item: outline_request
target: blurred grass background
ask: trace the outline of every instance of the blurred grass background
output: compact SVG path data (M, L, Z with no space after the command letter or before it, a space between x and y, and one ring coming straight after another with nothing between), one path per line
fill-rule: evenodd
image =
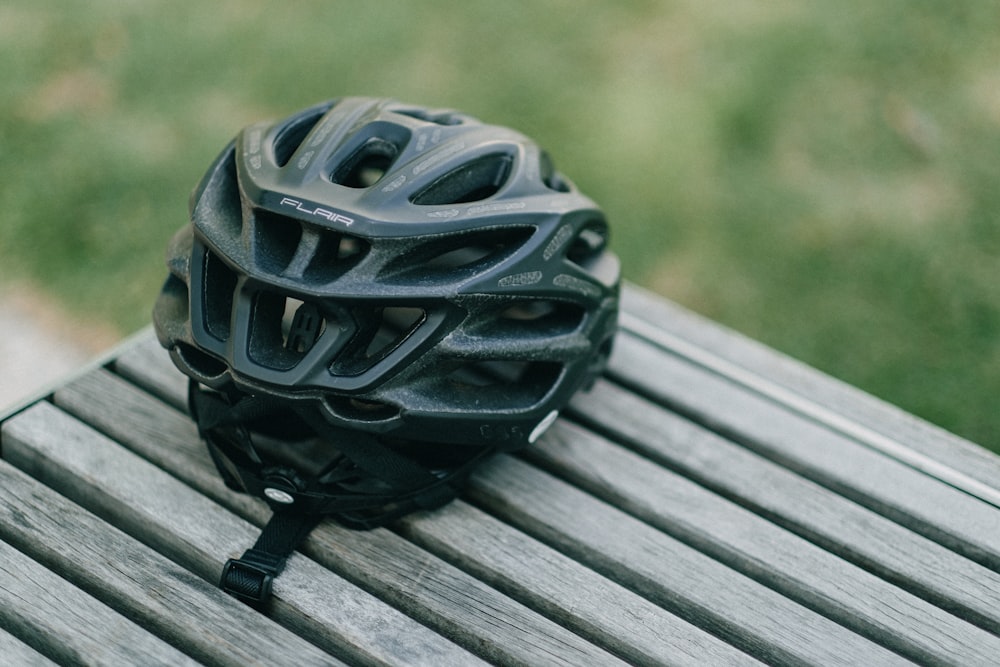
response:
M1000 451L1000 289L997 284L1000 250L1000 4L991 0L839 2L712 0L529 3L471 0L412 3L311 1L278 4L249 0L215 2L5 0L0 12L0 284L30 284L54 296L80 318L111 323L124 333L144 325L164 274L163 253L168 237L186 221L186 197L212 158L240 127L332 97L351 94L389 96L415 103L459 108L490 122L514 126L546 146L560 168L607 210L628 278L990 448Z

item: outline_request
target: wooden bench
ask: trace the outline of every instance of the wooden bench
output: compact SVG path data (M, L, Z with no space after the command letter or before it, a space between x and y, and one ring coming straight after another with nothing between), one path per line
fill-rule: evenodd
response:
M215 588L224 562L250 546L269 513L262 502L226 490L185 411L185 383L147 329L87 370L3 418L0 470L0 657L4 664L41 663L296 665L337 664L467 665L485 663L542 665L681 664L1000 664L1000 458L630 285L625 291L622 328L608 373L530 450L483 466L462 499L438 511L410 516L387 528L355 533L326 520L308 539L275 583L275 599L267 614L258 613Z

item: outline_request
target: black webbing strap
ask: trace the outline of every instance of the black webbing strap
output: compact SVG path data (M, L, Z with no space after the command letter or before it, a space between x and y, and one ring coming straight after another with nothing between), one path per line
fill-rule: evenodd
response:
M275 511L254 545L239 558L228 560L221 575L220 588L253 606L261 606L270 598L273 579L281 573L287 559L323 516L332 516L341 524L354 529L368 529L377 527L415 510L438 508L456 497L472 469L495 453L495 447L469 449L468 456L445 472L436 474L423 465L395 451L372 434L348 431L330 424L318 414L271 397L246 395L240 397L203 389L192 380L189 390L189 406L214 462L228 486L266 499ZM336 446L348 462L377 482L365 490L340 486L335 476L337 461L312 478L295 482L273 479L275 471L265 465L256 452L246 421L271 417L279 411L294 412L313 432Z
M244 601L254 605L260 605L270 597L273 579L282 572L286 561L299 544L320 521L320 516L288 510L279 510L273 514L253 546L238 559L229 559L224 566L219 586L227 592Z

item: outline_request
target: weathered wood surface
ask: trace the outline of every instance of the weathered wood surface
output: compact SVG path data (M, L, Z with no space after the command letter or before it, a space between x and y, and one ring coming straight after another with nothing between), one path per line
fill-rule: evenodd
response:
M74 378L48 398L3 421L0 469L0 586L0 650L16 664L34 664L41 655L60 663L340 664L740 664L997 664L1000 649L1000 458L650 295L628 287L622 329L606 378L577 398L536 446L516 457L497 458L476 473L464 498L436 512L411 515L384 529L358 533L324 521L275 582L275 603L267 615L244 606L214 588L224 561L251 545L269 513L263 503L227 490L185 411L186 382L148 333L116 353L106 365Z

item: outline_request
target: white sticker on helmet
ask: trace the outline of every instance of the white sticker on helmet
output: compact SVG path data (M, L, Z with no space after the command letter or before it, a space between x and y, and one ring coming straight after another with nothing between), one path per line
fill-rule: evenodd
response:
M544 417L532 431L528 439L529 443L533 443L555 422L559 415L559 410L553 410L545 418Z
M273 501L284 504L290 504L294 502L294 498L288 493L282 490L270 487L264 489L264 495Z

